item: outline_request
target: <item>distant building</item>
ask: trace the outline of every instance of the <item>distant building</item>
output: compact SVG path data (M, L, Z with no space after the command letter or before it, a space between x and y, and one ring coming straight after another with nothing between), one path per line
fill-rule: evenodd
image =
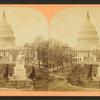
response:
M64 45L63 48L63 57L65 57L65 61L69 66L69 64L73 64L75 61L75 53L73 49L67 45Z

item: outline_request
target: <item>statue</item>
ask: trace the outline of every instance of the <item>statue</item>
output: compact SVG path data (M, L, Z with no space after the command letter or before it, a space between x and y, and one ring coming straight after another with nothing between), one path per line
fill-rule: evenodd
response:
M21 54L19 54L16 60L16 65L14 71L14 76L13 77L17 80L27 80L26 71L25 66L24 68L25 63L24 60L24 56Z

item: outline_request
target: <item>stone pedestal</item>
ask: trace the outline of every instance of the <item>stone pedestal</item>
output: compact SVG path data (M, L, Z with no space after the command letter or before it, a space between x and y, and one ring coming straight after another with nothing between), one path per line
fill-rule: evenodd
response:
M97 69L97 74L96 81L100 81L100 64L99 67Z
M22 89L23 87L23 89L27 88L31 88L32 84L32 81L28 79L27 80L26 71L24 67L24 62L16 62L16 66L15 67L13 76L10 80L8 84L8 86L11 86L16 88L17 89Z
M19 79L19 81L22 80L27 80L26 71L24 67L24 62L16 62L16 66L14 70L14 73L13 78L18 81Z
M10 80L6 85L5 87L8 88L23 89L29 89L30 90L32 86L32 81L30 80L18 81L20 80Z

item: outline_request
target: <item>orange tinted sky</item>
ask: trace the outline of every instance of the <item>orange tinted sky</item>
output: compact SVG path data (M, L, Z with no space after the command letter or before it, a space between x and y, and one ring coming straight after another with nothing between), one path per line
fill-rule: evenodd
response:
M63 5L59 4L52 4L54 5L50 4L24 4L20 5L22 4L18 5L17 4L9 5L11 4L7 5L4 4L0 5L1 7L4 6L2 7L6 6L9 7L7 6L11 7L15 6L13 7L29 7L34 8L40 11L46 16L49 18L51 18L56 12L64 9L64 8L73 7L100 7L99 3L98 5L93 4L92 6L92 4L90 5L86 4L88 5L80 4L74 4L76 5L72 4L74 5L70 4L61 4Z
M40 11L46 16L49 18L53 16L55 12L56 12L67 7L67 5L44 5L46 4L42 5L36 5L38 4L29 5L31 4L28 5L24 4L26 5L22 4L24 5L18 5L14 4L16 5L0 5L2 7L32 7L30 8L36 9Z
M50 18L57 12L64 9L65 8L71 7L69 8L74 7L100 7L100 5L85 5L79 4L81 5L76 4L78 5L66 4L61 4L63 5L59 4L54 5L56 4L52 5L48 4L41 5L42 4L38 5L31 5L32 7L37 9L38 10L42 12L49 18Z

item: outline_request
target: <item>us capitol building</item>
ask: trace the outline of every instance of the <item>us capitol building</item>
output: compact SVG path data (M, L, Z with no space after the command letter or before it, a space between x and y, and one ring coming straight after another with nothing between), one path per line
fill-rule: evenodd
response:
M98 34L94 26L91 21L90 17L89 12L87 12L86 21L83 25L82 28L79 33L77 40L77 46L74 48L75 60L77 64L91 65L97 68L96 76L97 75L99 75L100 77L100 56L99 58L100 54L100 47Z
M5 11L3 11L2 21L0 23L0 54L1 58L3 56L9 56L11 59L12 61L12 59L13 54L17 54L15 53L18 52L19 48L20 47L16 46L15 42L15 38L14 33L10 25L8 24L7 19L5 13Z

